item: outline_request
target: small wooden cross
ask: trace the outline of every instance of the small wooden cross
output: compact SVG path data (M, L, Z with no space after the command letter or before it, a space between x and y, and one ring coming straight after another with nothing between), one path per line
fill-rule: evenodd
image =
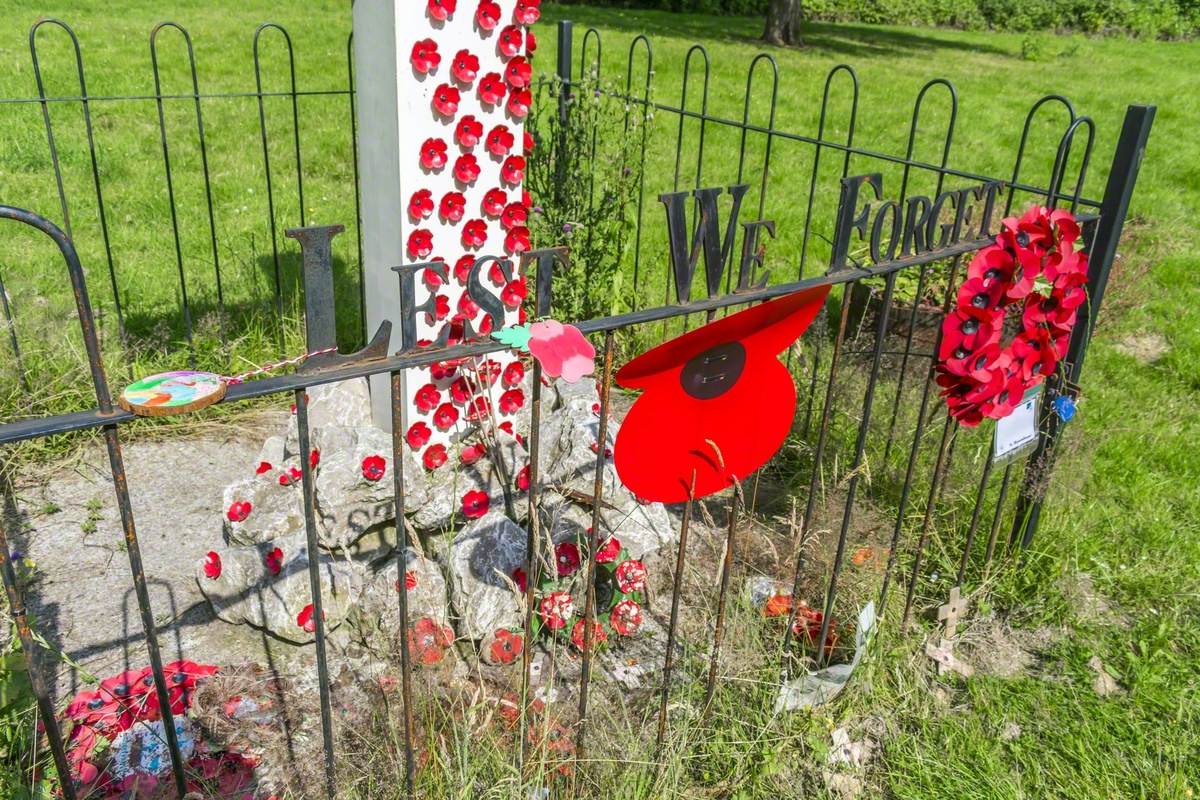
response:
M965 610L966 604L961 595L959 586L954 586L951 591L947 603L938 609L937 619L945 624L943 639L952 640L956 637L959 618Z

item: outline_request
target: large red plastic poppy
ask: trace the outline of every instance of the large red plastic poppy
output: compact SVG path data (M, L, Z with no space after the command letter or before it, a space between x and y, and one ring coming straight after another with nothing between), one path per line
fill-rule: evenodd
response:
M785 439L795 414L796 392L791 375L777 357L808 328L822 307L830 287L820 286L764 303L710 324L656 347L625 365L615 377L623 387L644 390L623 421L615 443L615 465L622 483L638 497L657 502L686 502L694 470L696 499L710 495L749 475L773 456Z

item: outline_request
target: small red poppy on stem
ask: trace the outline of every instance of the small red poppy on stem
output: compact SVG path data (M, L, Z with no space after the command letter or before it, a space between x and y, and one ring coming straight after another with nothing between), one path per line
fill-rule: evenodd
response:
M508 231L506 235L504 244L506 252L510 254L518 254L526 252L530 249L531 245L530 234L528 228L521 226L517 226Z
M455 141L461 146L465 148L472 148L478 145L483 135L483 125L472 115L466 115L461 118L456 127L455 134Z
M511 203L506 206L503 211L501 217L501 224L507 230L511 230L517 227L525 226L528 216L528 210L522 203Z
M580 552L577 543L568 541L559 543L555 548L555 558L557 573L560 578L573 574L579 569L581 562Z
M540 17L540 0L518 0L514 10L514 19L517 23L525 25L531 25L537 22Z
M501 412L505 414L514 414L523 407L525 399L523 391L518 388L514 388L503 393L499 399L498 406Z
M447 453L445 445L439 443L429 446L422 455L423 464L426 469L431 470L435 470L447 462Z
M474 81L477 76L480 65L479 58L465 49L461 49L456 54L451 64L451 71L455 79L460 82L469 85Z
M615 562L619 556L622 548L622 544L617 537L611 536L598 550L595 558L596 562L602 564Z
M561 630L566 626L569 619L574 613L573 601L570 594L564 591L556 591L550 593L543 598L539 605L539 615L543 623L551 630Z
M414 69L421 74L429 74L437 69L441 59L436 42L432 38L427 38L414 43L410 57L410 61Z
M451 397L454 402L461 405L467 403L473 394L469 384L464 376L460 376L451 384L450 389Z
M434 321L444 319L449 313L449 300L447 296L443 294L439 294L434 299L434 312L431 316L428 312L424 315L428 323L432 324Z
M491 0L481 0L477 9L475 20L480 29L487 31L493 30L499 25L501 14L501 9L499 5Z
M458 361L438 361L429 366L431 377L435 380L441 381L452 377L456 374L458 367Z
M280 473L278 481L281 486L289 486L302 479L302 471L298 468L293 466Z
M509 308L515 308L521 305L527 297L527 285L524 278L521 278L507 283L501 293L501 299L505 306Z
M428 256L432 253L432 235L431 231L424 229L416 229L410 233L407 242L407 251L409 256L416 259L422 259Z
M435 172L440 171L447 162L447 145L445 141L437 137L427 139L420 148L420 162L423 168Z
M463 230L461 239L464 247L475 249L482 247L487 242L487 226L485 221L480 219L475 219L467 222Z
M427 0L427 10L430 17L439 21L445 21L450 18L456 10L457 0Z
M465 211L465 196L461 193L456 191L452 191L445 194L442 198L439 204L439 213L443 220L454 222L460 221L464 215Z
M415 403L418 410L422 413L427 413L433 410L440 403L441 393L432 383L423 386L418 389L415 395Z
M277 576L281 572L284 555L281 548L275 547L265 555L264 562L267 569L272 576Z
M245 521L248 517L253 507L249 501L236 501L228 508L226 516L229 521L239 523Z
M489 416L491 409L491 403L488 397L481 395L473 397L467 405L466 414L467 421L477 421L485 418Z
M461 499L463 516L469 519L476 519L482 517L488 512L490 504L490 500L486 492L479 490L472 490L465 493Z
M316 469L320 463L320 452L316 449L312 449L309 454L309 463L310 469Z
M465 254L457 260L453 269L454 278L459 283L465 285L470 272L476 260L476 256L469 254Z
M459 311L455 319L474 319L478 314L480 310L479 306L471 297L469 293L465 292L460 295L457 306Z
M476 156L472 154L468 153L459 156L456 160L453 170L455 179L461 183L467 185L472 185L478 179L480 172L480 168Z
M505 78L510 86L518 89L528 87L530 83L532 75L531 65L523 56L518 56L511 59L505 67Z
M526 155L531 154L535 148L535 138L527 131L523 131L523 150Z
M523 364L519 361L513 361L504 368L503 375L503 384L507 387L513 387L519 384L523 381L525 373Z
M635 634L642 624L643 618L642 610L638 603L631 599L624 599L615 605L610 614L610 623L615 631L624 636L631 636Z
M531 484L530 469L530 465L526 464L517 474L514 480L514 485L519 491L526 492L529 490Z
M532 95L530 89L514 89L511 94L506 105L508 113L513 117L517 119L525 119L529 114L532 102Z
M203 566L206 577L210 579L215 580L220 577L222 570L222 562L219 554L215 551L209 551L206 555L203 562Z
M494 218L500 215L507 204L507 195L503 189L499 188L494 188L487 191L482 202L482 210L488 216Z
M523 650L523 638L517 633L504 629L495 630L489 649L490 660L492 664L505 665L513 663L521 654Z
M273 470L273 465L266 461L260 461L256 469L255 474L258 475L262 475Z
M480 81L478 90L481 101L488 105L494 106L500 104L504 99L508 91L507 86L499 73L491 72L483 76Z
M313 604L310 603L303 608L301 612L297 615L297 625L307 633L314 633L316 629L316 621L314 617L314 611ZM325 615L322 611L322 620L325 620Z
M361 471L364 479L372 482L376 482L382 479L386 470L386 461L384 457L378 454L366 456L361 463ZM410 427L410 436L413 431ZM410 446L413 440L410 437Z
M440 431L445 431L452 427L457 421L459 414L457 409L451 403L443 403L437 409L434 414L433 419L434 424Z
M645 581L647 573L645 566L640 560L629 559L618 565L614 573L620 592L627 594L642 591L645 587Z
M514 155L506 158L501 167L501 176L503 181L514 186L518 185L524 180L524 172L526 165L525 159L521 156Z
M533 30L528 30L526 33L526 55L532 58L537 48L537 44L538 44L536 36Z
M460 463L465 466L471 465L477 462L486 455L487 449L485 444L481 443L474 443L463 448L460 452Z
M486 147L489 153L495 156L504 156L508 154L512 148L515 142L515 137L506 125L501 124L493 128L488 134L486 140Z
M432 214L434 209L434 205L431 191L427 189L420 189L411 196L408 206L408 213L411 220L418 221L429 218Z
M505 271L497 260L490 263L488 271L488 278L493 284L502 285L508 280L505 276Z
M600 449L598 442L592 442L590 446L591 451L595 454L599 454ZM612 451L611 447L606 446L604 449L604 454L605 458L610 458L612 455Z
M607 639L607 633L602 625L599 621L593 620L592 625L591 642L584 641L587 629L586 620L580 619L575 624L572 629L571 638L572 643L579 651L585 651L589 644L594 647L604 643Z
M527 592L528 587L527 574L523 568L518 567L512 572L511 577L514 582L522 593Z
M449 627L441 625L428 618L420 618L408 632L408 646L410 658L423 666L431 666L441 661L453 642L453 632Z
M512 57L520 53L523 45L523 37L520 28L515 25L508 25L501 30L497 47L502 56L508 57Z

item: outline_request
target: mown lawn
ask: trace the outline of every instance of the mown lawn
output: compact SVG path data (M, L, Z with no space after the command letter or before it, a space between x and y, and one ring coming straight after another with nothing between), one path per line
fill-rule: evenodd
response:
M888 720L882 748L868 772L866 795L906 798L1180 798L1192 796L1200 779L1200 411L1200 297L1195 219L1200 211L1200 49L1196 44L1046 37L1041 61L1022 60L1022 36L847 25L813 25L804 50L769 50L779 65L777 128L815 134L824 77L837 63L853 64L863 85L856 142L878 152L903 153L915 94L930 77L946 77L958 88L959 109L950 165L1007 178L1028 106L1047 93L1062 93L1097 124L1094 155L1083 193L1098 198L1127 103L1154 103L1159 109L1106 308L1088 359L1071 455L1062 462L1039 538L1021 566L1002 571L985 604L1020 626L1063 628L1032 674L942 681L946 695L932 691L916 641L885 634L862 675L827 715L857 732L871 716ZM232 358L218 346L212 259L190 100L167 103L184 265L203 341L199 360L213 367L274 357L271 254L256 101L250 97L206 101L205 114ZM155 103L92 103L115 265L140 368L179 363L178 284ZM541 28L541 68L554 63L554 20L575 19L577 64L586 25L602 32L602 74L623 86L629 42L641 32L654 44L654 99L677 105L685 55L694 41L704 43L711 66L709 112L741 120L747 67L756 53L759 21L552 5ZM295 46L297 83L305 91L344 89L349 18L344 2L291 5L249 1L178 5L168 15L192 32L203 92L253 92L253 27L268 18L287 26ZM87 407L70 326L58 325L70 302L60 266L43 245L8 236L0 241L0 269L40 392L34 410ZM767 718L749 716L706 752L712 767L683 770L669 796L709 796L702 784L720 779L721 796L779 797L819 776L824 720L770 719L770 737L750 729ZM91 94L152 94L148 32L169 13L144 0L117 0L103 4L59 1L38 10L70 21L81 37ZM348 98L314 95L300 99L305 217L308 222L354 222ZM698 163L699 125L683 126L684 158L675 166L676 118L659 114L647 154L646 219L658 219L657 194L676 185L714 185L737 177L739 136L711 125ZM62 220L37 104L1 104L0 109L0 202L32 208ZM52 109L74 224L96 304L111 309L108 269L90 189L91 165L77 106ZM776 140L764 206L781 231L768 260L780 275L798 265L812 148ZM0 97L29 97L36 91L25 38L36 12L11 1L0 12ZM266 108L280 228L300 221L288 100L274 98ZM806 269L822 268L841 159L825 155ZM944 89L932 90L915 145L917 158L939 160L948 110ZM1045 183L1062 123L1050 113L1035 124L1024 176ZM61 34L45 29L41 55L49 94L77 93ZM358 330L353 226L336 249L345 280L339 321L348 339ZM1085 572L1112 610L1107 615L1084 614L1061 587ZM160 42L165 86L188 92L177 34L167 31ZM24 412L26 401L4 342L0 407L6 417ZM283 88L280 39L264 33L265 87ZM826 135L833 141L846 136L846 85L834 86ZM1103 698L1092 690L1094 655L1111 670L1124 692ZM1121 346L1150 333L1166 344L1159 358L1137 358ZM770 84L760 64L749 118L766 120ZM283 288L288 304L287 345L296 345L299 307L293 276ZM661 300L662 278L650 270L641 274L640 304ZM666 242L651 227L641 263L661 265ZM757 181L765 143L752 136L744 171ZM687 107L698 110L701 81L697 54ZM104 319L108 353L118 354L112 313ZM932 177L916 172L912 190L932 189ZM899 170L885 167L885 186L896 186ZM285 275L295 276L296 261L285 254ZM1009 722L1021 726L1017 737L1002 735ZM851 172L878 166L855 158Z

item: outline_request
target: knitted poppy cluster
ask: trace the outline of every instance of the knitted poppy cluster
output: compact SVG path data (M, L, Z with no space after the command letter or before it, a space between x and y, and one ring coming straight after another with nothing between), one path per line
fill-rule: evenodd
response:
M532 102L532 58L538 42L529 27L540 18L540 0L418 0L422 5L409 60L416 93L427 101L408 124L418 132L405 174L412 177L406 188L407 214L404 243L409 261L437 261L445 265L443 272L429 268L418 278L434 303L434 311L418 319L427 346L448 329L449 345L492 333L494 321L467 292L468 277L477 258L489 255L518 256L531 248L528 225L532 201L521 186L533 140L522 128ZM436 364L427 382L410 381L412 420L406 433L407 444L421 455L423 465L431 470L455 461L450 442L461 439L485 416L509 417L525 406L525 393L511 377L515 362L495 365L505 380L474 381L461 363ZM505 308L506 325L510 317L524 321L525 279L493 264L479 276L485 290L497 296Z
M1019 218L1006 218L994 243L979 251L970 263L966 279L958 290L956 307L943 322L936 378L952 416L965 426L977 426L984 418L1001 419L1009 415L1023 400L1025 393L1051 375L1066 352L1079 308L1087 300L1087 255L1075 247L1081 230L1071 212L1033 206ZM1001 343L1006 316L1013 310L1020 310L1020 330L1007 345Z
M169 756L165 746L160 706L150 666L137 670L127 670L100 681L96 688L80 691L71 700L62 714L70 727L66 743L66 755L78 796L113 798L160 796L155 792L172 785ZM253 795L255 759L249 755L211 749L190 717L195 688L218 672L218 667L182 660L163 665L163 674L181 753L185 760L188 793L215 798L240 798Z

